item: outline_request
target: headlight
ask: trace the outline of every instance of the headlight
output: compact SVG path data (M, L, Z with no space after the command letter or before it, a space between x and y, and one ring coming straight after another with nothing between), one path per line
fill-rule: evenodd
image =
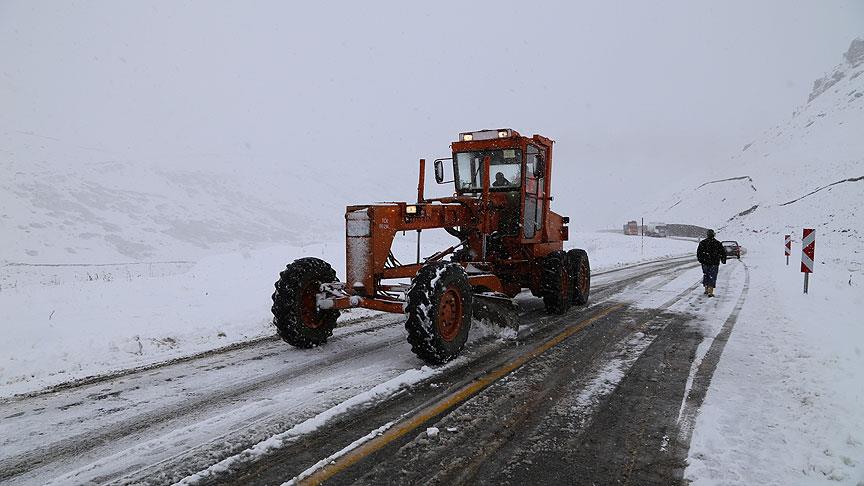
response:
M464 141L472 141L473 139L473 134L467 133L465 134L463 134L462 139Z
M410 205L406 206L406 214L412 214L412 215L417 213L417 206L415 205Z

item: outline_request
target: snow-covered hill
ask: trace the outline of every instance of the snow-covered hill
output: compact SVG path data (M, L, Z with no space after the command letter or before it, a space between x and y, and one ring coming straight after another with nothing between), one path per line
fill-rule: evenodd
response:
M670 200L660 203L655 211L655 219L675 223L684 223L695 224L705 227L719 227L728 219L730 212L735 214L746 211L756 205L758 200L758 192L752 178L748 176L738 176L709 181L691 189L685 189L675 194Z
M844 55L844 62L816 81L806 103L795 110L789 120L766 131L736 154L722 167L711 170L711 181L695 188L682 191L659 205L653 219L713 226L719 229L724 237L748 240L761 233L773 235L788 233L799 239L802 227L816 228L818 245L825 251L817 251L817 257L847 260L853 270L860 270L864 256L864 212L861 208L864 201L864 39L856 39Z
M276 203L264 195L266 186L259 192L240 189L228 174L164 170L152 171L117 161L87 165L64 173L38 165L26 171L17 171L10 179L0 182L0 189L14 195L4 206L3 219L15 236L3 239L2 255L7 260L19 262L106 262L189 258L205 250L220 248L227 250L262 242L301 243L312 238L312 220L300 209Z
M799 238L802 226L816 228L821 245L831 253L822 252L823 257L841 258L848 256L855 269L860 270L864 254L864 212L861 208L864 201L864 74L864 39L856 39L844 55L845 61L824 77L817 80L806 104L796 110L788 122L769 131L732 160L740 166L751 168L761 193L759 208L748 215L733 217L726 227L727 231L742 234L749 232L789 233Z
M102 263L196 259L217 253L230 253L271 246L301 247L316 242L342 240L344 205L367 201L363 194L375 194L382 198L394 197L383 182L374 180L372 173L340 174L326 164L292 159L265 164L258 161L252 166L241 156L234 158L211 154L176 155L140 160L127 155L79 146L34 133L0 132L0 263ZM412 187L417 176L408 166L392 177L399 179L398 187Z

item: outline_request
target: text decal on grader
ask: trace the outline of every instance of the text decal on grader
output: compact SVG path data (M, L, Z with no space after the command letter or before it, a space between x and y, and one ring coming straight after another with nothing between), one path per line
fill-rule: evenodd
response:
M280 337L296 347L309 348L325 343L336 324L340 309L358 307L407 314L406 329L413 352L428 363L439 364L457 357L466 342L476 301L508 302L526 287L537 297L542 297L548 313L563 314L572 304L585 305L590 291L590 266L586 251L578 249L563 251L563 242L568 239L568 218L551 211L552 140L542 136L524 137L511 128L462 133L451 145L453 158L435 160L435 180L444 184L444 160L452 160L455 192L453 197L426 199L424 195L425 160L421 158L417 202L349 206L346 211L346 281L340 282L330 264L316 258L301 258L288 265L275 285L272 310ZM441 228L459 240L457 244L421 260L418 249L418 263L402 265L394 257L390 248L397 232ZM387 282L410 277L411 285Z

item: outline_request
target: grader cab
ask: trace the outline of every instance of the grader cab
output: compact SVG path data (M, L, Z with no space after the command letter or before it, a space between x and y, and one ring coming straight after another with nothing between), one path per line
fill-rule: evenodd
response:
M460 133L458 141L452 143L452 157L433 161L437 184L454 183L454 196L428 199L424 197L425 160L421 158L417 201L350 206L346 209L346 279L340 282L330 264L316 258L301 258L288 265L276 282L272 310L279 335L291 345L306 349L326 343L342 310L357 307L407 314L406 327L412 351L427 363L438 364L455 358L467 342L476 300L508 301L527 288L537 297L542 297L548 313L563 314L573 305L586 305L590 290L590 264L584 249L563 250L563 242L567 240L569 218L551 211L552 140L542 136L524 137L511 128ZM431 229L443 229L456 238L456 244L422 259L420 253L420 232ZM417 231L417 253L415 263L401 264L391 250L397 232ZM444 181L448 162L452 162L453 181Z

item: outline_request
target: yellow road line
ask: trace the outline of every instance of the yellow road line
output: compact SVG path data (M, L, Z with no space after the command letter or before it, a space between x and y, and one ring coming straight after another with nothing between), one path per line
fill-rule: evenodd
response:
M413 431L432 418L463 402L511 372L544 353L568 338L584 329L594 322L625 306L625 304L618 304L604 310L575 326L569 327L543 344L486 374L440 401L425 408L407 420L392 427L380 436L365 443L341 457L337 460L300 481L301 485L317 485L331 478L396 440Z

